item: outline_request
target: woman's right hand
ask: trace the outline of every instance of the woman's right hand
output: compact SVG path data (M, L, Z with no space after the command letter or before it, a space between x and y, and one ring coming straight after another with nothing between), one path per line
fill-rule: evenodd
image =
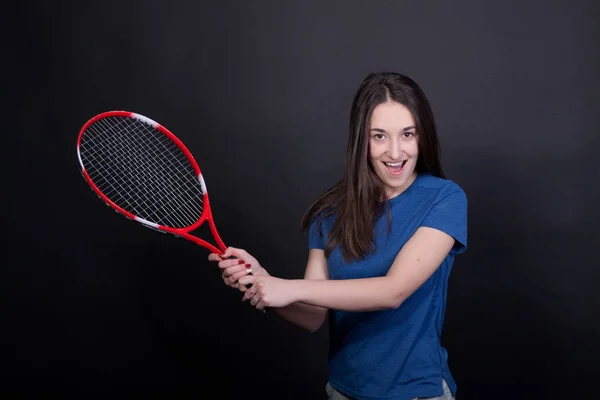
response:
M243 249L229 247L221 254L217 254L211 253L208 258L210 261L217 262L219 267L222 271L222 278L227 286L238 289L244 293L246 289L245 287L239 288L238 279L250 273L254 275L269 275L256 259Z

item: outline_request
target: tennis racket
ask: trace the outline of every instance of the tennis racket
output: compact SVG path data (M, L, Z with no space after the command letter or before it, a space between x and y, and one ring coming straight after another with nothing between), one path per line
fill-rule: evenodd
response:
M215 226L205 182L199 167L191 153L177 137L162 125L142 115L126 111L110 111L96 115L84 124L77 139L77 154L83 176L91 188L105 203L124 216L149 228L184 238L213 252L219 254L225 251L226 247ZM216 245L191 234L204 223L208 224Z

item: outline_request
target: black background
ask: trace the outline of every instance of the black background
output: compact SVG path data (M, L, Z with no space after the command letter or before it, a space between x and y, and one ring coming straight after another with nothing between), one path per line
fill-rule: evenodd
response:
M469 250L457 259L451 279L443 339L462 400L480 399L571 398L598 393L600 256L598 166L600 98L599 8L597 1L496 1L279 1L161 2L157 1L25 2L6 8L4 34L5 131L2 140L4 258L0 275L2 392L23 395L61 394L66 397L131 394L230 399L258 395L262 398L309 399L325 398L327 326L312 335L239 301L240 293L223 285L216 266L208 262L206 249L138 226L101 205L79 175L75 146L78 130L94 114L113 109L136 111L162 123L186 143L200 164L210 194L217 226L226 244L250 250L274 276L300 278L306 261L306 239L299 230L300 217L313 199L341 177L350 103L359 82L371 71L391 70L409 74L422 86L433 105L443 149L442 158L448 176L461 185L469 197Z

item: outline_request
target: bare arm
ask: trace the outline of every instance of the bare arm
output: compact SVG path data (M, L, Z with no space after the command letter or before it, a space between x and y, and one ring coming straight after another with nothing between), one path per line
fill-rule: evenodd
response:
M455 242L453 237L439 230L422 226L401 249L385 277L338 280L286 280L265 276L244 276L239 279L240 285L254 285L250 291L246 292L245 297L258 299L257 308L269 307L274 304L282 306L298 302L325 308L350 311L370 311L396 308L428 279L440 265L451 249Z
M326 280L295 280L290 282L296 301L317 306L340 310L357 311L369 311L396 308L428 279L436 270L450 251L455 242L453 237L439 230L422 226L402 248L398 254L387 275L382 277L333 281Z
M323 324L327 316L327 309L316 305L300 303L293 303L285 307L270 309L285 319L311 332L317 331ZM323 281L328 280L327 266L323 250L315 249L311 249L309 252L308 260L303 280L312 281Z

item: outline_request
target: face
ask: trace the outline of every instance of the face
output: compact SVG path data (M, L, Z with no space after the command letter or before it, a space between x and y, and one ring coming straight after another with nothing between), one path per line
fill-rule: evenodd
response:
M418 157L418 140L415 121L411 112L404 106L396 102L390 101L379 105L373 110L370 123L369 140L369 162L378 176L383 182L389 199L403 192L413 182L417 175L415 170Z

